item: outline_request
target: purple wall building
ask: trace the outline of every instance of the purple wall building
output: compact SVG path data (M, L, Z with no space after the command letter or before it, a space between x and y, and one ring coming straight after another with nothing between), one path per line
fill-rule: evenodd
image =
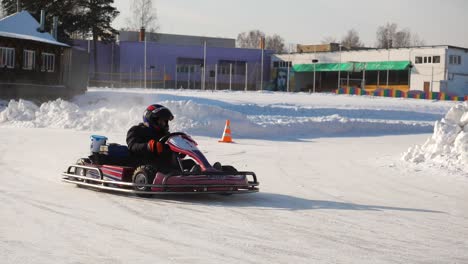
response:
M99 42L97 46L98 53L97 57L98 67L95 73L92 41L80 40L75 40L75 45L90 50L90 86L122 87L145 87L145 74L146 76L146 88L173 88L198 89L203 88L203 78L205 74L205 89L261 90L261 71L262 49L254 49L232 48L206 46L206 67L204 67L205 46L165 44L154 42L146 42L146 75L145 71L145 43L137 41L121 41L117 43L104 44ZM265 49L263 59L263 89L267 88L267 81L270 77L270 62L273 51Z

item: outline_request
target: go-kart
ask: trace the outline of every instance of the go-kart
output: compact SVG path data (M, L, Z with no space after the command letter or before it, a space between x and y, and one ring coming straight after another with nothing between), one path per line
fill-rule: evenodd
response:
M104 148L104 153L94 153L87 158L82 158L68 168L62 175L65 182L97 189L129 193L145 197L157 194L222 194L226 195L258 192L259 183L254 172L244 171L239 171L231 165L221 166L218 162L217 166L212 166L207 159L197 147L197 143L185 133L178 132L167 135L158 141L171 151L173 151L178 167L169 171L158 170L156 166L148 165L135 166L124 161L128 151L127 146L119 146L126 153L123 158L115 159L111 162L107 159L101 159L109 154ZM184 157L193 159L197 170L183 167ZM111 147L111 144L103 147Z

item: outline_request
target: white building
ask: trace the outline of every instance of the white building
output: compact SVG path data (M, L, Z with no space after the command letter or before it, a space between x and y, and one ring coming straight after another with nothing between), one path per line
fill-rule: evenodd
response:
M275 54L272 58L272 68L273 78L277 78L276 83L286 83L290 91L331 91L337 88L339 77L341 87L351 86L364 88L369 91L378 88L398 89L403 91L418 90L429 92L444 92L450 95L468 96L468 49L459 47L439 45L441 46L428 46L405 48L379 49L351 50L338 50L330 47L330 51L288 54ZM284 76L289 76L289 82L280 79ZM290 69L289 75L286 69ZM281 90L285 88L277 87Z

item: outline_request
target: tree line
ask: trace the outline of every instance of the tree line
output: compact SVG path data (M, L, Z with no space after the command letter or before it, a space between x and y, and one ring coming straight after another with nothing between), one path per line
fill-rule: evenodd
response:
M424 42L417 34L413 33L408 29L399 29L397 23L388 23L385 25L377 27L375 48L399 48L424 45ZM265 38L266 40L266 49L271 49L278 53L283 53L288 52L283 38L276 34L270 36L266 36L265 33L259 30L253 30L240 33L237 38L237 43L238 47L247 48L259 48L260 43L260 39ZM357 49L366 47L360 39L359 34L355 29L351 29L339 40L334 37L325 37L321 42L322 44L337 43L341 44L345 49Z
M19 0L20 10L27 10L39 21L41 9L46 10L46 31L50 31L52 24L52 17L57 16L60 22L58 29L58 40L69 44L72 37L89 38L106 42L114 41L119 31L111 26L112 21L121 13L112 5L114 0ZM413 33L407 28L399 29L397 23L388 23L377 28L375 48L394 48L424 45L424 41L419 38L417 34ZM126 26L121 30L138 30L143 27L150 32L157 32L159 28L156 11L153 5L153 0L133 0L131 7L131 16L126 19ZM283 37L277 34L267 35L261 31L257 29L237 34L237 47L260 49L263 39L265 49L273 50L278 53L292 52L287 46ZM351 29L339 40L334 37L326 37L320 42L324 43L340 43L345 49L361 48L365 46L360 39L359 34L355 29ZM14 14L17 10L18 0L0 0L2 9L3 15ZM96 41L92 42L96 45Z

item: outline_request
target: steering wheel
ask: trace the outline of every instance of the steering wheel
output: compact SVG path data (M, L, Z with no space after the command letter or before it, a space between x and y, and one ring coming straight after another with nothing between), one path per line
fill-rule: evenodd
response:
M169 138L175 136L179 136L179 135L181 136L186 135L185 133L181 132L174 132L162 137L162 138L159 139L159 142L164 144Z

